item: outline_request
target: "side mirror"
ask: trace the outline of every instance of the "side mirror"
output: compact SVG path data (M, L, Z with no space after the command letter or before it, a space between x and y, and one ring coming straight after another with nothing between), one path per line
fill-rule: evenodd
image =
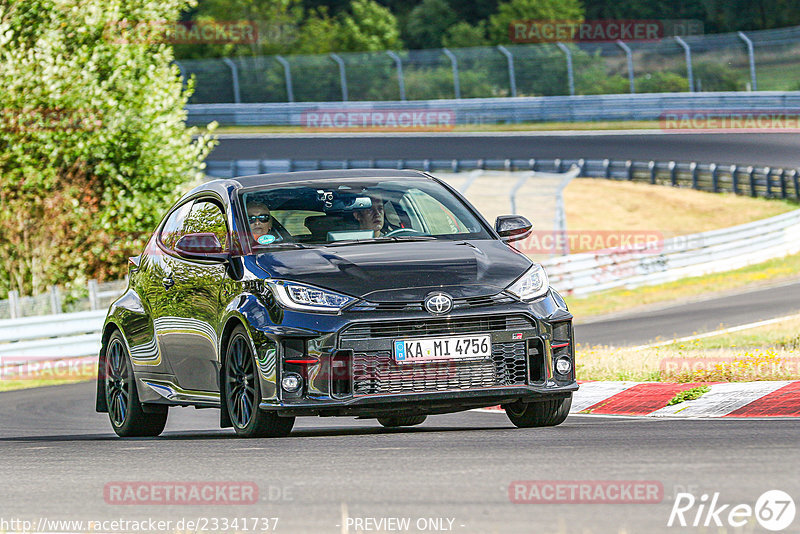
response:
M503 215L496 218L495 229L503 241L508 242L512 242L524 239L530 235L533 225L528 219L522 216L514 215Z
M193 233L182 236L177 242L175 246L175 251L182 257L189 259L224 261L229 260L229 254L225 252L217 236L213 233Z

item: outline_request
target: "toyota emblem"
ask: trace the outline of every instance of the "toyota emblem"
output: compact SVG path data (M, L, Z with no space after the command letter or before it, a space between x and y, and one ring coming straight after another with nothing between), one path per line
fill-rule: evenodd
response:
M433 293L427 296L424 302L425 309L430 313L439 315L449 313L453 307L453 301L451 297L445 293L437 292L438 293Z

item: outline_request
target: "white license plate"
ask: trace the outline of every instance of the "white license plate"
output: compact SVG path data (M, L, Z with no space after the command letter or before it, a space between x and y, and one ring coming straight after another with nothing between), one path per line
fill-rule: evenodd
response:
M394 340L394 358L397 363L411 363L429 361L486 358L491 356L491 335L473 335L467 336L398 340Z

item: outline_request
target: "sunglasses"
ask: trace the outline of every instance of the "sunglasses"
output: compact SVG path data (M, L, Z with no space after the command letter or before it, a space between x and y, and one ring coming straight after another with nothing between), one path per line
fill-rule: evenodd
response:
M248 216L248 219L251 224L257 222L265 223L269 222L271 218L271 214L266 214L262 215L252 215Z

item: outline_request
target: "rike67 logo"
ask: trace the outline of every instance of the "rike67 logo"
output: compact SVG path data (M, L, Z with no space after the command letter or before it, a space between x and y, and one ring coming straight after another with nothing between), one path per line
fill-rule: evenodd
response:
M792 525L796 512L795 504L791 496L780 490L770 490L762 494L756 501L754 507L747 504L734 504L720 502L720 493L716 492L712 495L704 494L697 498L692 493L677 493L667 524L668 527L678 526L685 527L722 527L727 525L734 528L743 527L752 521L753 517L762 528L773 532L782 531Z

